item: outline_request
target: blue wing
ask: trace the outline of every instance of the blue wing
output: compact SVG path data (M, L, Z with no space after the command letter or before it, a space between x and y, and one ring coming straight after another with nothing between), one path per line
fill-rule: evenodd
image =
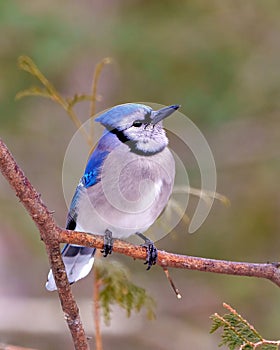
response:
M105 131L96 148L90 157L86 166L84 174L81 180L84 187L88 188L94 185L100 181L100 172L103 164L106 158L111 151L121 143L118 139L117 136L107 131Z

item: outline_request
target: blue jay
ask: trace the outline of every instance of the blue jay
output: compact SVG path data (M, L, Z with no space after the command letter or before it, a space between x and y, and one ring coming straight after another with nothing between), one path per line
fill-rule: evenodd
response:
M143 239L147 252L146 264L148 269L157 262L157 250L152 241L147 238L143 234L157 219L167 204L173 188L175 173L175 163L172 154L168 148L168 140L162 125L162 120L177 110L181 106L173 105L155 111L150 107L142 104L128 103L113 107L100 115L95 120L103 125L106 129L89 159L82 177L74 194L68 214L66 225L66 229L104 235L104 242L103 255L106 256L112 252L113 238L125 239L134 234ZM96 249L82 246L66 244L62 251L62 255L69 283L74 283L87 275L92 268ZM55 290L56 286L53 275L50 269L46 286L49 291Z

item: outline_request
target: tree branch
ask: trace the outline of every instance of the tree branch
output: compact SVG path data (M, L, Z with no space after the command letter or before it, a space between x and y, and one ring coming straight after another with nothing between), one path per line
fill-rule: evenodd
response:
M89 350L85 333L79 314L79 310L74 298L66 275L64 266L60 252L60 230L56 225L50 212L41 200L41 195L36 191L17 164L3 141L0 138L0 169L3 175L15 191L17 196L25 207L31 217L40 231L40 235L45 244L51 268L52 268L63 312L73 339L75 349L82 350Z
M223 274L244 276L262 278L268 279L280 287L280 263L259 263L239 262L211 259L175 254L158 250L158 256L157 265L164 267L178 268ZM90 247L103 248L103 236L67 230L60 230L60 242L63 243L79 244ZM140 246L136 246L127 242L120 240L115 240L114 242L113 251L122 254L129 256L135 259L146 260L146 249Z
M42 201L39 193L35 190L16 163L6 146L0 138L0 169L3 174L30 215L40 231L41 238L45 243L51 267L53 271L63 311L69 328L71 332L76 349L83 350L88 349L85 333L80 319L78 307L72 295L65 271L63 262L61 258L59 243L66 243L77 244L90 247L103 248L103 236L61 229L56 225L50 212ZM280 287L280 274L279 263L258 263L238 262L210 259L174 254L162 251L158 251L158 264L164 268L168 267L185 269L224 274L264 278L271 281ZM146 257L146 249L140 246L136 246L120 240L115 240L113 250L118 253L127 255L135 259L140 259L144 260Z

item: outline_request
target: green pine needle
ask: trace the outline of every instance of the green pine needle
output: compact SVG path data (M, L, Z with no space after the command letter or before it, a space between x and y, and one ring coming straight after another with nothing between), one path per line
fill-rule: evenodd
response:
M104 263L99 260L95 263L96 275L100 283L101 287L99 295L99 300L103 313L105 323L109 324L111 317L111 308L113 304L117 304L126 311L128 318L133 311L138 312L144 307L146 310L147 319L154 319L155 315L154 311L155 303L153 299L146 293L145 289L134 284L130 281L127 270L119 263L115 261L113 263L109 262Z
M210 333L216 332L220 327L223 331L221 336L222 340L219 346L226 345L231 350L237 349L242 350L252 350L256 349L269 350L275 350L279 349L280 341L270 341L263 338L256 329L230 306L224 303L223 306L231 313L227 313L222 316L216 313L213 315L211 317L213 323L211 328Z

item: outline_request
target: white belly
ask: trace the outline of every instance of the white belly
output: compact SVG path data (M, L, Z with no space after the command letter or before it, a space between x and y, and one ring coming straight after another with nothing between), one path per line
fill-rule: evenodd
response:
M150 227L160 214L166 205L171 194L174 181L175 171L174 159L170 151L166 148L161 152L152 156L142 156L129 152L124 153L122 149L118 148L107 157L103 165L101 173L101 181L88 189L82 188L81 196L79 199L79 206L76 231L77 230L99 234L104 234L107 228L111 231L114 238L126 238L137 232L144 232Z

